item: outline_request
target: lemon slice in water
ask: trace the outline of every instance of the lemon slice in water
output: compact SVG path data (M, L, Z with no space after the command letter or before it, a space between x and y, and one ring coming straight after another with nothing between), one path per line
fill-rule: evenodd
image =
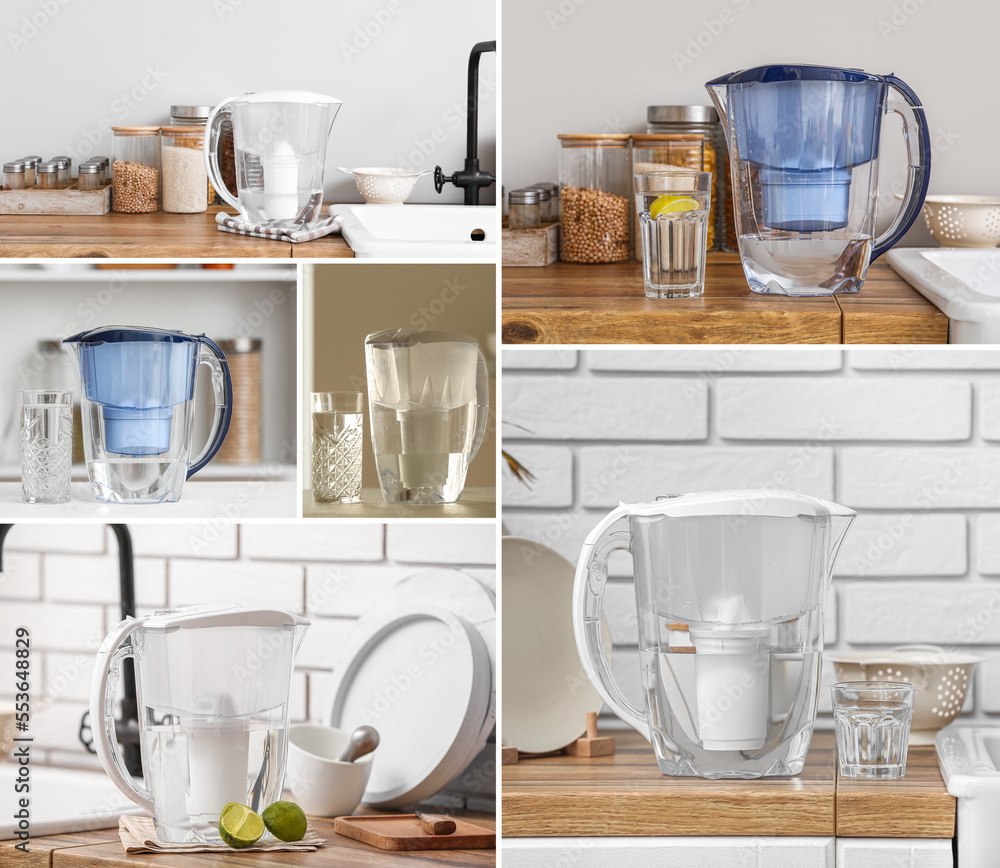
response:
M652 202L649 209L650 217L654 219L661 213L672 213L698 210L700 204L694 199L686 196L670 195L665 195L659 197Z

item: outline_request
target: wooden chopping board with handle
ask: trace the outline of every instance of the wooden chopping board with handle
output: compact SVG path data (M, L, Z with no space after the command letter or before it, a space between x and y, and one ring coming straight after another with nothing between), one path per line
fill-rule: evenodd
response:
M335 820L335 832L379 849L390 851L404 851L462 849L496 849L496 832L455 818L455 831L449 834L431 834L424 829L434 824L423 823L417 814L402 814L398 815L363 815L340 817Z

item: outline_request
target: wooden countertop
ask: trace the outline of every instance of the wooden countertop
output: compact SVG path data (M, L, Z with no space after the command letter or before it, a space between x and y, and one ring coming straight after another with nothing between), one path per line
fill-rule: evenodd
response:
M173 214L161 212L146 214L121 214L113 212L100 216L0 215L0 257L159 258L231 259L252 257L261 258L353 258L353 251L339 234L299 244L242 236L219 231L214 216L221 211L232 212L221 206L210 206L206 212L197 214Z
M190 868L194 866L263 866L273 868L308 865L317 868L374 868L378 866L406 865L412 868L423 866L452 866L456 868L494 868L497 853L493 850L452 850L394 853L380 850L336 834L333 819L310 818L310 822L319 836L327 839L327 845L313 852L250 853L152 854L126 855L117 835L117 828L32 839L27 854L13 850L14 841L0 842L0 865L22 868L114 868L118 866L141 866L145 868ZM456 814L484 827L495 828L495 818L491 815L471 813Z
M468 486L463 490L461 499L455 503L429 504L391 504L384 501L379 488L363 488L361 502L355 504L315 503L312 489L304 490L302 498L302 518L399 518L422 519L457 518L496 518L496 488Z
M765 778L745 781L663 776L658 769L650 745L635 732L615 732L616 754L594 759L561 755L520 760L519 764L502 767L502 803L503 835L511 837L560 836L808 836L949 838L954 835L955 801L946 791L932 747L911 747L906 778L896 782L840 781L835 764L835 740L832 732L815 733L803 774L792 778Z
M648 299L643 295L641 263L633 262L602 265L583 265L558 262L548 267L503 267L502 335L505 344L584 344L588 343L671 344L816 343L827 344L894 343L947 343L948 318L895 273L883 259L872 264L860 293L820 298L794 298L754 294L749 289L737 253L712 252L708 254L705 295L696 299Z

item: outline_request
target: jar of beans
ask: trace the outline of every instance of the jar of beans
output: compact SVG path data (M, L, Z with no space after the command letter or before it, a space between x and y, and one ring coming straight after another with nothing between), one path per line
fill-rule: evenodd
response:
M704 135L703 161L700 170L712 173L711 207L708 228L708 250L738 251L733 215L729 157L724 134L716 108L705 105L684 106L647 106L647 133L700 133Z
M559 170L561 217L560 222L560 257L562 261L581 263L609 263L627 261L631 256L632 185L628 134L561 134Z
M121 213L144 213L157 211L160 207L160 126L131 126L127 127L113 127L112 158L112 210Z
M653 134L635 134L631 135L632 147L632 173L669 171L673 169L696 171L703 171L705 133L695 133ZM640 233L635 233L633 254L636 261L642 262L642 244Z

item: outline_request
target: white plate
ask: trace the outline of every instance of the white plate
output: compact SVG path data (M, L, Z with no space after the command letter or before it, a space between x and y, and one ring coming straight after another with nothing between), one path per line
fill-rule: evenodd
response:
M558 750L570 744L585 731L587 712L600 712L602 699L586 677L577 652L572 619L572 600L575 570L569 562L546 546L524 538L504 537L502 541L503 669L503 711L501 726L502 743L526 752L539 753Z
M489 654L481 635L463 619L439 606L411 604L381 616L367 616L359 621L343 662L334 673L329 725L349 731L362 724L373 725L381 735L364 801L383 808L410 806L436 793L461 773L475 756L475 748L489 705L492 684Z

